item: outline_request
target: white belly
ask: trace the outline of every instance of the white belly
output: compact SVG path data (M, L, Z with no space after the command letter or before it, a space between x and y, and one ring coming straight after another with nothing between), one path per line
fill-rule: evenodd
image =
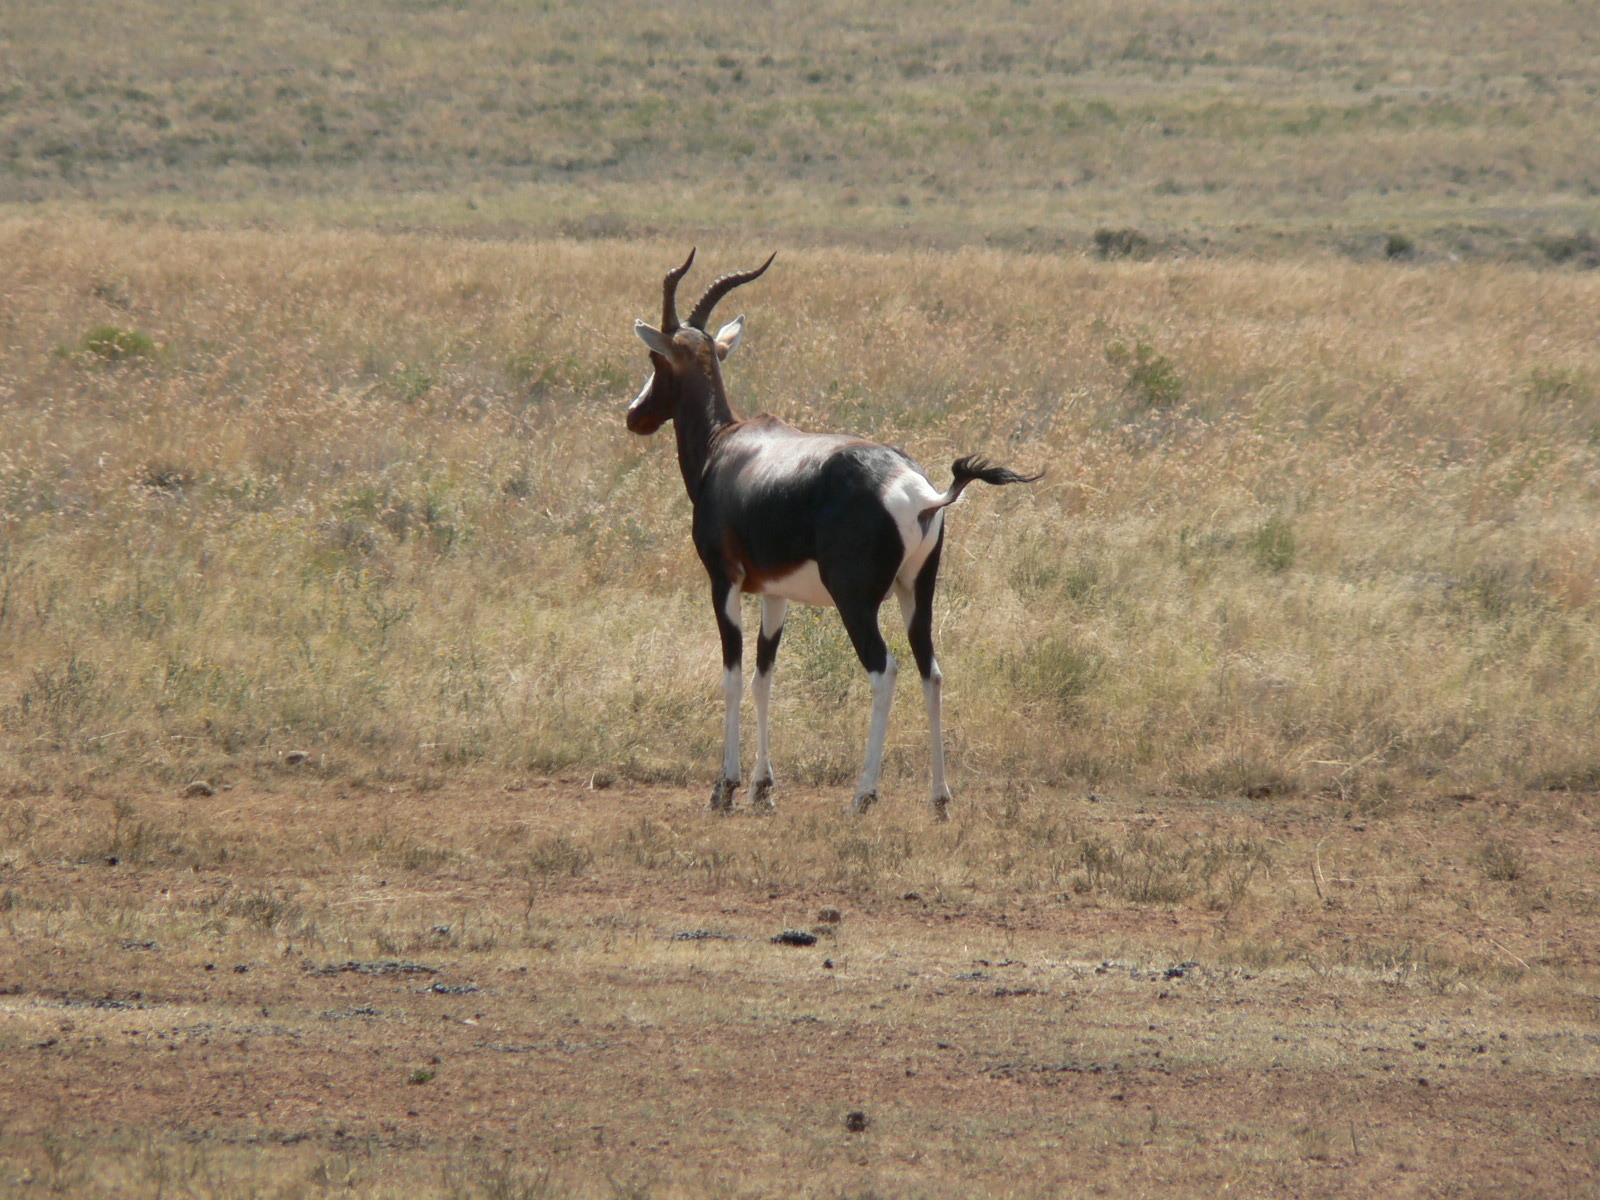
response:
M821 607L833 607L836 603L822 583L816 560L808 560L793 571L786 575L765 581L757 590L758 594L777 596L789 600Z

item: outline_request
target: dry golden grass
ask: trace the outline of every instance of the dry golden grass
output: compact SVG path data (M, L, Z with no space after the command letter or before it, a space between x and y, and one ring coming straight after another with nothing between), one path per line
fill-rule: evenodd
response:
M1594 786L1600 597L1600 285L1594 276L1485 265L1429 268L1342 262L1109 264L972 251L955 254L795 251L745 296L752 332L729 369L735 402L816 428L843 428L903 444L940 479L958 452L1051 471L1035 488L977 492L954 512L936 632L949 681L951 761L959 791L1033 782L1230 792L1321 790L1352 803L1379 803L1394 787L1449 792L1509 786ZM207 231L63 218L3 223L0 617L5 753L18 778L136 771L174 782L258 776L298 749L334 776L384 778L476 762L676 781L709 778L718 740L714 635L669 441L630 439L619 418L646 365L627 331L678 248L644 243L495 243L378 233ZM856 770L866 686L832 613L797 613L780 659L774 726L780 780L840 785ZM913 795L926 762L920 705L906 688L892 725L890 791ZM711 256L728 265L756 252L737 246Z

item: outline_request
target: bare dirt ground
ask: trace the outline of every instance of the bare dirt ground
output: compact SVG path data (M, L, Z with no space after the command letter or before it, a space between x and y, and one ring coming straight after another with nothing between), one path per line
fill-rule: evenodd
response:
M1600 1194L1600 916L1594 798L1561 794L1396 801L1362 812L1326 798L979 797L940 830L906 797L852 823L834 793L790 788L776 817L713 818L694 791L554 780L449 780L388 787L266 774L204 797L95 786L11 790L0 832L0 1194L153 1195L1572 1196ZM1234 863L1257 862L1227 887L1160 893L1160 880L1113 876L1159 841L1170 867L1182 846L1234 847ZM1054 879L1028 848L1057 837ZM772 941L786 930L814 935L811 946Z

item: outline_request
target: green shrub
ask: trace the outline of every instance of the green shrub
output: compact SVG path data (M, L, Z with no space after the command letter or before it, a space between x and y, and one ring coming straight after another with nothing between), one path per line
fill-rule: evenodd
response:
M1580 371L1561 367L1536 366L1527 374L1524 385L1526 394L1530 402L1541 406L1562 403L1581 404L1592 399L1594 391Z
M1151 245L1149 238L1140 231L1132 228L1115 229L1101 228L1092 235L1097 256L1106 260L1126 258L1141 260L1150 257Z
M1591 268L1600 266L1600 238L1588 230L1566 234L1541 236L1534 239L1535 244L1550 262L1557 264L1571 264Z
M1182 400L1183 382L1172 360L1156 351L1149 343L1138 339L1132 347L1119 340L1108 344L1106 351L1107 362L1126 371L1125 391L1140 409L1173 407Z
M1275 514L1251 534L1248 545L1255 561L1263 570L1279 574L1292 566L1296 555L1296 540L1291 523L1285 517Z
M149 337L135 330L127 330L112 326L101 326L89 331L81 340L79 349L83 353L110 363L152 357L155 350L155 344Z

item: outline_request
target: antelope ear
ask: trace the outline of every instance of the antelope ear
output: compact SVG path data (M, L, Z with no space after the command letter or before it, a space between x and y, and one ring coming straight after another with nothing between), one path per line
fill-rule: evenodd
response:
M743 335L745 324L745 314L740 314L737 318L720 329L715 338L718 359L726 359L738 345Z
M636 333L652 352L670 359L671 355L672 340L669 336L640 320L636 320L634 327Z

